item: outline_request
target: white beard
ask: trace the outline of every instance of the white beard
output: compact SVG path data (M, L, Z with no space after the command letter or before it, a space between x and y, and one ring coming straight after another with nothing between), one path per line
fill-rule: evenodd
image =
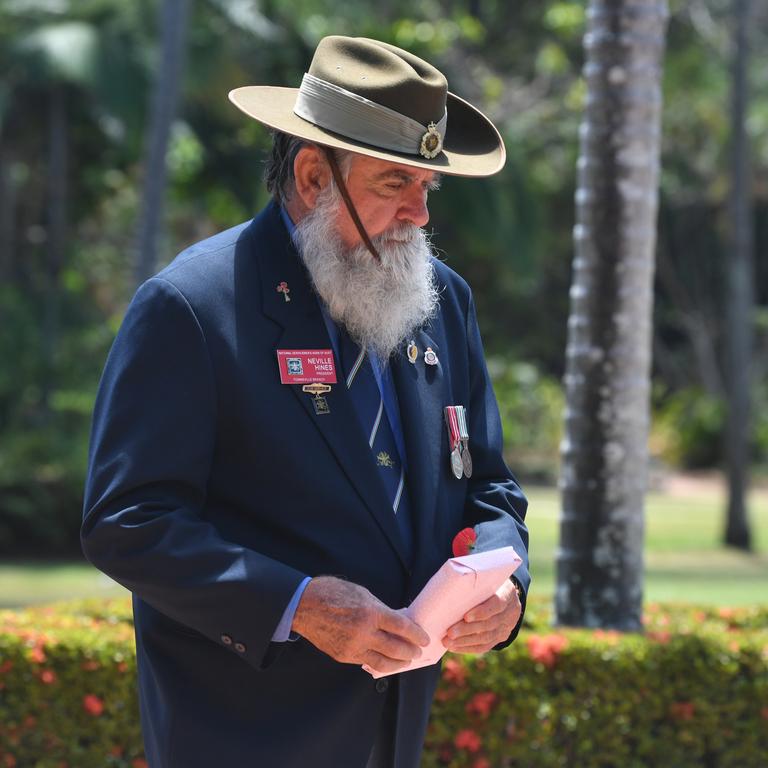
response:
M413 332L437 314L439 297L429 243L423 230L413 224L403 224L371 240L382 259L377 261L363 244L350 248L344 246L337 229L337 212L343 202L334 185L329 185L318 198L315 208L297 224L293 237L316 291L325 303L333 320L343 326L357 344L374 352L380 360L386 361Z

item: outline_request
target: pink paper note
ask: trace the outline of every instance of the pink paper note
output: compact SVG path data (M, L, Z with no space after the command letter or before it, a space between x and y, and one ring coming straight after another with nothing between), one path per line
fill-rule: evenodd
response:
M405 610L405 614L424 629L431 641L428 647L422 649L422 656L399 671L407 671L436 663L446 651L441 641L449 627L461 620L469 610L487 599L496 592L523 561L511 546L449 559L432 577L409 607ZM384 676L373 671L372 676L376 678Z

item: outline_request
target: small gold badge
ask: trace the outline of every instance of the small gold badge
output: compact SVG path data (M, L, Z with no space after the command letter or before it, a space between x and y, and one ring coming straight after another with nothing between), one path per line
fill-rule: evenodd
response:
M434 122L430 122L425 133L422 137L419 152L422 156L428 159L433 159L442 151L443 139Z
M327 393L331 391L332 387L327 384L316 382L309 384L302 385L302 391L312 395L319 396Z
M408 359L411 364L415 364L418 356L418 349L416 345L414 340L411 340L407 347L407 355Z

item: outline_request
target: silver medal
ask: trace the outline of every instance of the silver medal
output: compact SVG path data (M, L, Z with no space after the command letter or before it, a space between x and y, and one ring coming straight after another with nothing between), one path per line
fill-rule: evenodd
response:
M471 478L473 469L472 459L468 448L465 442L464 448L461 454L461 458L462 462L464 475L468 478Z
M461 454L457 445L451 452L450 457L452 472L457 479L461 479L463 475L463 462Z

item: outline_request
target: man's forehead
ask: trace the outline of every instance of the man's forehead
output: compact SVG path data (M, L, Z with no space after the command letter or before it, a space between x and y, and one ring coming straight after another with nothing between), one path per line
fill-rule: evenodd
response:
M429 170L356 154L352 168L353 172L360 172L373 181L395 178L411 181L432 181L439 175Z

